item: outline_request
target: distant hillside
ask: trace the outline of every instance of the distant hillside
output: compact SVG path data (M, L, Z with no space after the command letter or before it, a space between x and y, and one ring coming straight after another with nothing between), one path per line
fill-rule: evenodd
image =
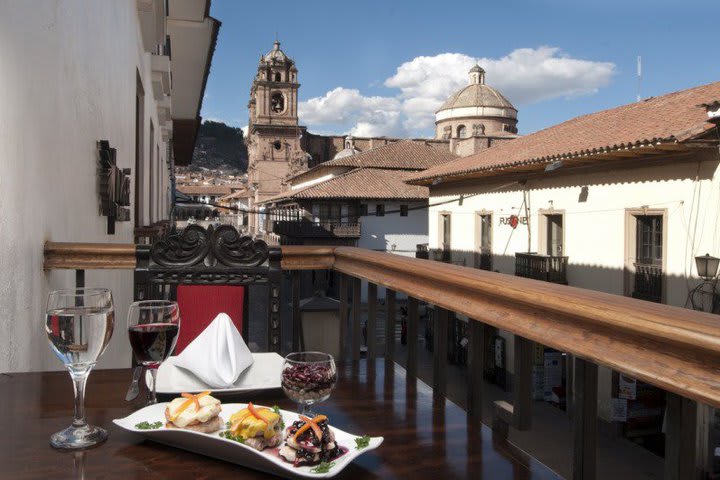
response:
M190 168L227 169L239 170L243 172L247 170L248 157L247 148L244 142L242 129L229 126L221 122L205 121L201 125L193 155L193 159Z

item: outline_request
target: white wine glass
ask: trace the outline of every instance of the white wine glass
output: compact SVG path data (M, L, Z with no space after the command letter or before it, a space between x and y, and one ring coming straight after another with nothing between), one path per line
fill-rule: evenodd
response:
M113 333L114 323L114 310L111 290L103 288L79 288L53 291L48 294L45 321L45 328L51 348L55 354L66 367L73 381L75 398L74 419L71 426L52 435L50 441L51 445L56 448L69 449L87 448L107 440L108 432L102 428L87 424L85 417L85 389L88 376L100 356L105 350Z

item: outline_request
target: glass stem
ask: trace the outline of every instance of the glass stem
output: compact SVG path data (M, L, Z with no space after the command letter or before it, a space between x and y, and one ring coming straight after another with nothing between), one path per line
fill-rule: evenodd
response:
M89 375L90 369L87 370L77 371L70 370L70 374L73 380L75 402L74 403L74 416L73 427L78 428L88 426L85 417L85 390L87 379Z
M148 368L151 374L152 380L152 385L151 396L149 400L148 404L156 404L157 402L156 392L157 374L157 367L153 366L148 367Z

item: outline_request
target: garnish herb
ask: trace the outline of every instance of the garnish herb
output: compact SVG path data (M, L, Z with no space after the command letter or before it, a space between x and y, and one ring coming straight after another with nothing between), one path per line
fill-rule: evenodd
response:
M160 421L152 423L148 423L146 420L135 425L136 430L137 429L146 430L157 429L163 426L163 422Z
M231 430L226 430L219 433L220 437L224 438L244 444L246 440L239 435L237 435L233 434Z
M282 429L286 428L285 427L284 419L283 418L279 408L276 404L272 408L273 412L280 416L280 422L279 422L281 430Z
M356 447L357 450L360 450L369 446L370 438L369 436L365 435L363 436L355 439Z
M310 470L311 473L315 473L320 474L329 472L330 469L335 466L335 462L325 462L323 461L315 467Z

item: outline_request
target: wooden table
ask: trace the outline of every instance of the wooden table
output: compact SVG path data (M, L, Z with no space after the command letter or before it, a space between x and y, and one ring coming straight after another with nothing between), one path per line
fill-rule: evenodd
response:
M491 430L484 426L476 427L463 410L443 397L433 396L432 390L422 382L408 379L400 366L379 360L338 365L339 382L330 399L317 409L329 416L332 425L353 433L385 436L385 442L378 450L365 454L347 468L336 478L345 479L373 478L449 479L457 478L516 479L558 478L552 471L504 441L493 441ZM49 446L49 438L52 433L69 425L72 419L72 388L69 376L63 372L0 374L0 427L0 477L16 479L118 478L128 479L211 479L232 478L237 480L276 478L243 467L157 444L114 426L112 419L127 416L135 407L123 401L132 374L129 370L97 370L90 375L86 403L88 420L109 430L110 438L102 445L83 452L60 452ZM277 404L288 410L295 406L276 390L261 395L221 398L227 402L253 400L266 405Z

